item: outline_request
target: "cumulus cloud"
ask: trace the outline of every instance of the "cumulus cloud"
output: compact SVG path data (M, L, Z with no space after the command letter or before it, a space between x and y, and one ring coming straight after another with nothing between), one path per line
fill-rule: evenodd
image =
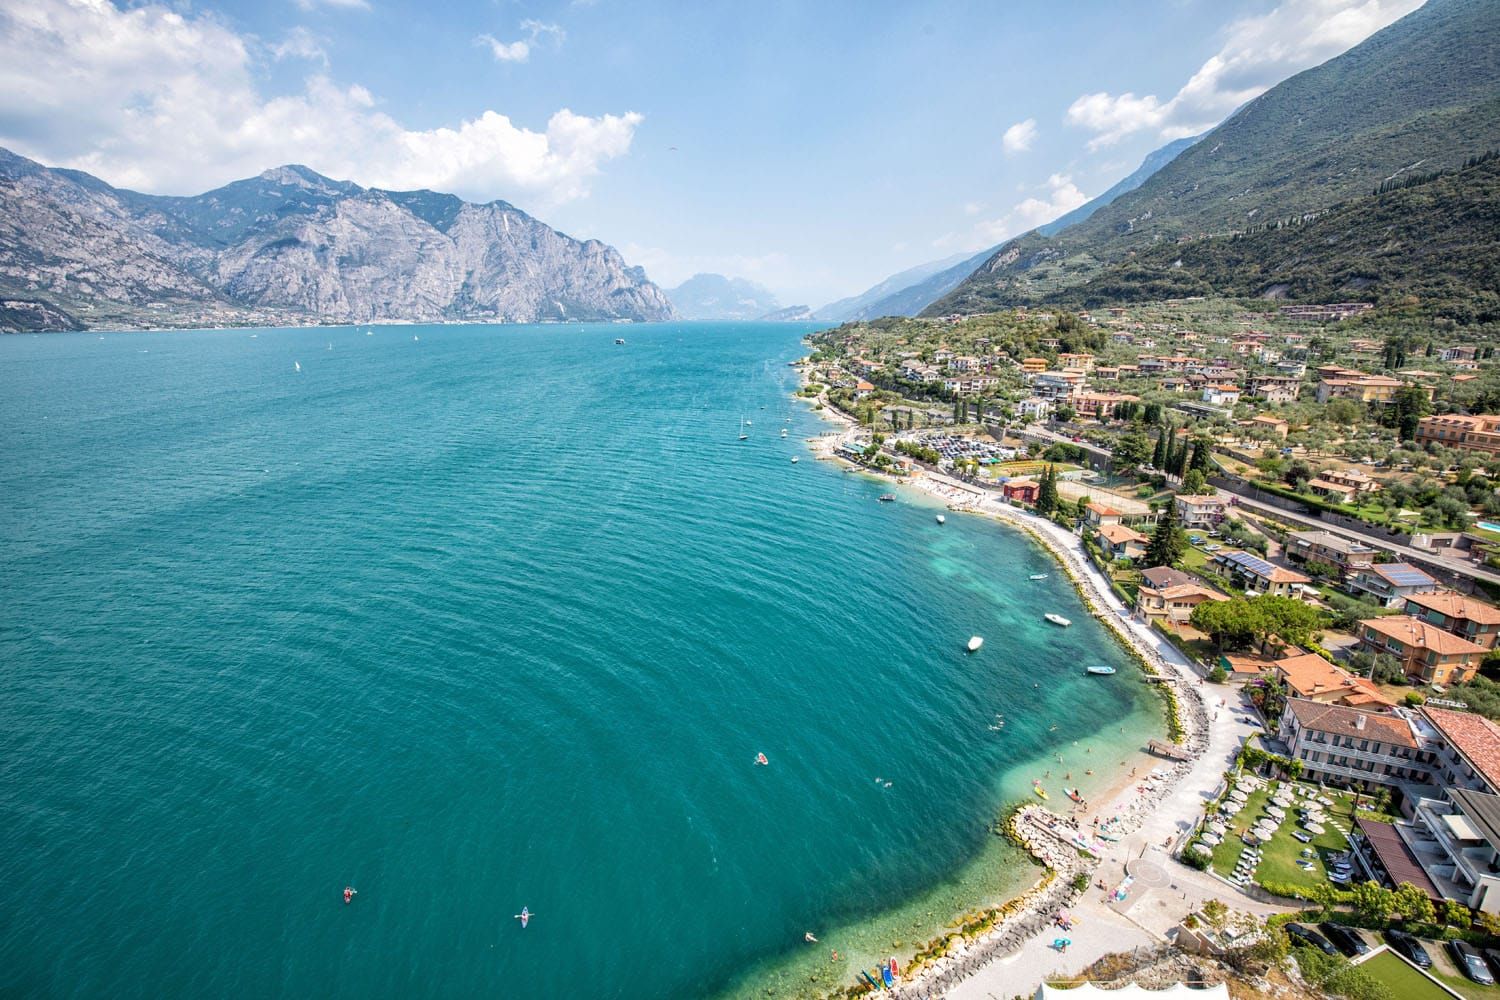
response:
M410 129L380 109L378 99L362 86L337 82L323 71L309 76L297 92L265 96L257 87L259 48L211 15L182 13L157 3L123 10L104 0L40 0L0 9L0 143L46 163L86 170L120 186L161 193L192 193L287 162L303 163L331 176L389 188L431 187L481 199L525 196L545 205L583 196L604 163L627 153L643 116L632 112L591 117L562 108L539 131L519 125L493 109L449 127ZM314 59L315 38L288 35L283 55Z
M520 29L525 37L511 42L502 41L488 34L478 36L475 43L487 46L496 60L506 62L526 62L534 48L544 39L550 40L556 46L560 46L565 36L563 29L557 24L546 23L533 19L526 19L520 22Z
M276 60L297 59L319 62L326 67L329 61L321 40L305 27L298 26L291 29L282 40L269 46L269 50Z
M1008 155L1013 155L1030 150L1037 135L1036 120L1030 118L1012 125L1004 133L1002 139L1002 149Z
M1154 131L1165 140L1196 134L1218 123L1240 106L1284 79L1342 53L1375 32L1419 7L1424 0L1286 0L1266 14L1235 20L1226 28L1223 46L1168 100L1149 94L1097 92L1080 96L1066 111L1066 121L1094 132L1088 148L1098 149L1139 131Z
M1085 203L1088 199L1068 175L1052 174L1042 187L1041 197L1034 195L1022 200L1003 216L979 223L974 230L977 237L976 246L993 245L1047 223Z

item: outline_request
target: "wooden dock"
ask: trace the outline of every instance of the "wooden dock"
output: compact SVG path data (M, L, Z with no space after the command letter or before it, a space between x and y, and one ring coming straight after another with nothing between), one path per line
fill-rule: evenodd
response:
M1147 750L1160 756L1179 761L1186 761L1191 759L1191 755L1185 748L1169 742L1157 739L1150 739L1147 744Z

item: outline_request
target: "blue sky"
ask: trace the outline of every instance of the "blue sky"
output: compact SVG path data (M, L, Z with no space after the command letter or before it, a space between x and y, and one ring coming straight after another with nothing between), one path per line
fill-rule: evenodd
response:
M538 2L407 3L402 0L282 0L113 5L106 0L19 0L0 11L0 143L46 163L87 169L121 186L171 193L193 193L283 162L302 162L333 176L386 187L429 186L479 200L503 197L565 232L609 241L667 286L701 269L748 277L769 285L786 302L822 303L858 291L903 267L989 245L1048 220L1108 187L1167 139L1200 130L1289 74L1325 60L1418 6L1418 0L1142 0L1131 2L758 3Z

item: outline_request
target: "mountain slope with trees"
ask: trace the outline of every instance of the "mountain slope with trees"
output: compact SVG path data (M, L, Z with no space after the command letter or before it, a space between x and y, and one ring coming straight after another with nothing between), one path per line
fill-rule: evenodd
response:
M1252 232L1279 221L1301 219L1371 195L1381 185L1408 175L1453 168L1500 146L1500 5L1487 0L1431 0L1423 7L1332 60L1288 79L1249 103L1141 185L1081 223L1050 237L1034 232L1007 243L959 287L927 309L927 315L983 311L1015 305L1060 300L1107 269L1163 246ZM1276 293L1314 298L1330 282L1316 278ZM1340 297L1380 300L1380 288L1353 286Z

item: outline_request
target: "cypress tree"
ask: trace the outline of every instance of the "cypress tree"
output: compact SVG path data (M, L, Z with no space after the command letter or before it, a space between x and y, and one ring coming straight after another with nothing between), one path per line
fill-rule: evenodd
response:
M1167 449L1166 430L1163 426L1159 431L1153 452L1152 463L1154 468L1164 471L1167 457Z
M1039 485L1038 499L1035 506L1037 511L1044 515L1050 515L1057 507L1058 499L1055 467L1049 464L1044 469Z

